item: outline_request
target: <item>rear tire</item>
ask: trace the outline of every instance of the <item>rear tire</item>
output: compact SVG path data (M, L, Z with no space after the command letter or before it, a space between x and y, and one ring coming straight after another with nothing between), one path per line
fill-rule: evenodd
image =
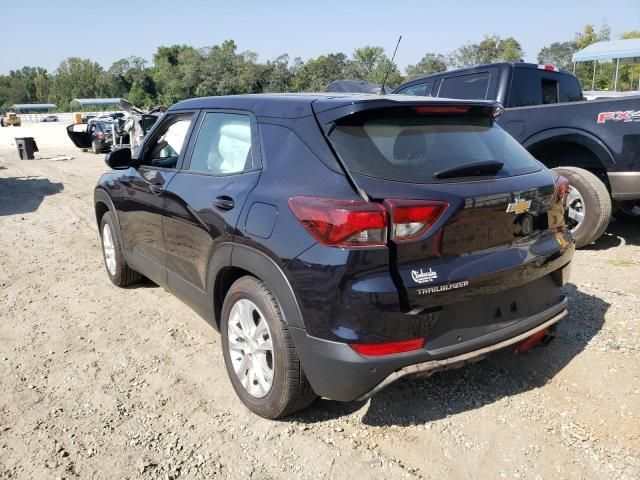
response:
M618 221L640 224L640 200L634 200L632 201L626 201L618 203L615 210L613 214Z
M303 371L294 345L292 336L282 315L278 300L262 281L250 276L244 276L237 280L228 291L222 307L220 328L225 365L234 390L240 399L249 410L264 418L273 419L283 417L304 409L314 402L317 396L309 384ZM249 319L249 324L241 322L241 318ZM267 372L259 378L253 373L260 374ZM261 389L260 383L269 386ZM260 334L252 335L260 330Z
M113 284L120 287L124 287L138 282L142 279L142 275L128 266L124 257L123 249L121 245L116 230L111 211L103 215L100 225L100 232L104 263L109 278Z
M576 243L577 248L590 244L599 238L606 230L611 218L612 208L611 198L606 186L597 176L587 170L575 167L557 167L552 170L567 178L571 187L574 191L569 193L568 202L573 198L575 203L567 205L569 210L567 220ZM583 217L581 221L577 221L575 216L582 213Z

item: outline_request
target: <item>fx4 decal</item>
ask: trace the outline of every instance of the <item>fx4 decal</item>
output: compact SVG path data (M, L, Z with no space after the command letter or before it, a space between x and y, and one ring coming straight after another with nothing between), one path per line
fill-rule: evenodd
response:
M605 112L598 113L597 119L597 123L602 124L609 120L616 121L629 122L636 121L640 121L640 110L633 111L632 109L627 111Z

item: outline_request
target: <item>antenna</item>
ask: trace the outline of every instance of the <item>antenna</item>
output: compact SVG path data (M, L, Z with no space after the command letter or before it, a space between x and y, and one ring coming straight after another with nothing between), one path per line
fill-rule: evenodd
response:
M379 94L383 95L386 94L385 89L385 85L389 74L392 67L394 63L393 64L401 39L402 39L402 35L400 35L397 42L394 52L388 67L384 79L380 88Z

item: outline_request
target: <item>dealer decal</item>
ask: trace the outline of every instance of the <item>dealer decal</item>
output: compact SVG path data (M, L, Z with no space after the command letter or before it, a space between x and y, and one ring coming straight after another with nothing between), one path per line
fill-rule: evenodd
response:
M418 295L426 295L434 293L442 292L465 287L469 286L469 281L461 281L459 282L442 285L418 289L417 292Z
M419 270L411 270L411 276L414 281L419 284L428 283L432 282L438 278L437 273L430 268L425 272L422 268Z
M602 124L608 121L636 122L640 120L640 110L630 110L626 111L604 112L598 113L597 118L597 123Z

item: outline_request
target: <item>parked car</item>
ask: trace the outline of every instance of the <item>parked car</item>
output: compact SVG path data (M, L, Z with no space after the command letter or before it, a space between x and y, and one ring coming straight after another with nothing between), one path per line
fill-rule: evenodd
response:
M41 122L56 122L59 120L57 116L55 115L49 115L43 118L42 118Z
M569 180L571 187L568 200L568 221L578 247L591 243L603 234L609 223L613 205L614 215L619 219L640 223L640 136L637 131L640 120L640 96L585 101L578 79L571 73L552 66L521 63L498 63L445 72L410 81L397 88L393 93L465 99L487 99L499 101L506 109L497 122L546 166L554 169Z
M93 196L108 277L117 286L128 286L146 277L174 293L220 331L224 360L233 388L247 408L268 419L284 416L307 407L318 396L345 401L366 398L400 377L454 367L527 340L525 347L550 333L550 328L566 314L567 301L562 292L575 248L563 216L568 182L539 163L493 120L500 108L496 102L427 99L395 95L302 94L298 95L249 95L190 99L172 106L152 129L132 158L130 149L115 150L105 157L112 170L100 178Z
M72 142L79 148L84 149L90 149L94 153L99 153L109 151L113 143L113 131L111 122L95 120L91 120L87 123L75 124L67 126L67 133Z

